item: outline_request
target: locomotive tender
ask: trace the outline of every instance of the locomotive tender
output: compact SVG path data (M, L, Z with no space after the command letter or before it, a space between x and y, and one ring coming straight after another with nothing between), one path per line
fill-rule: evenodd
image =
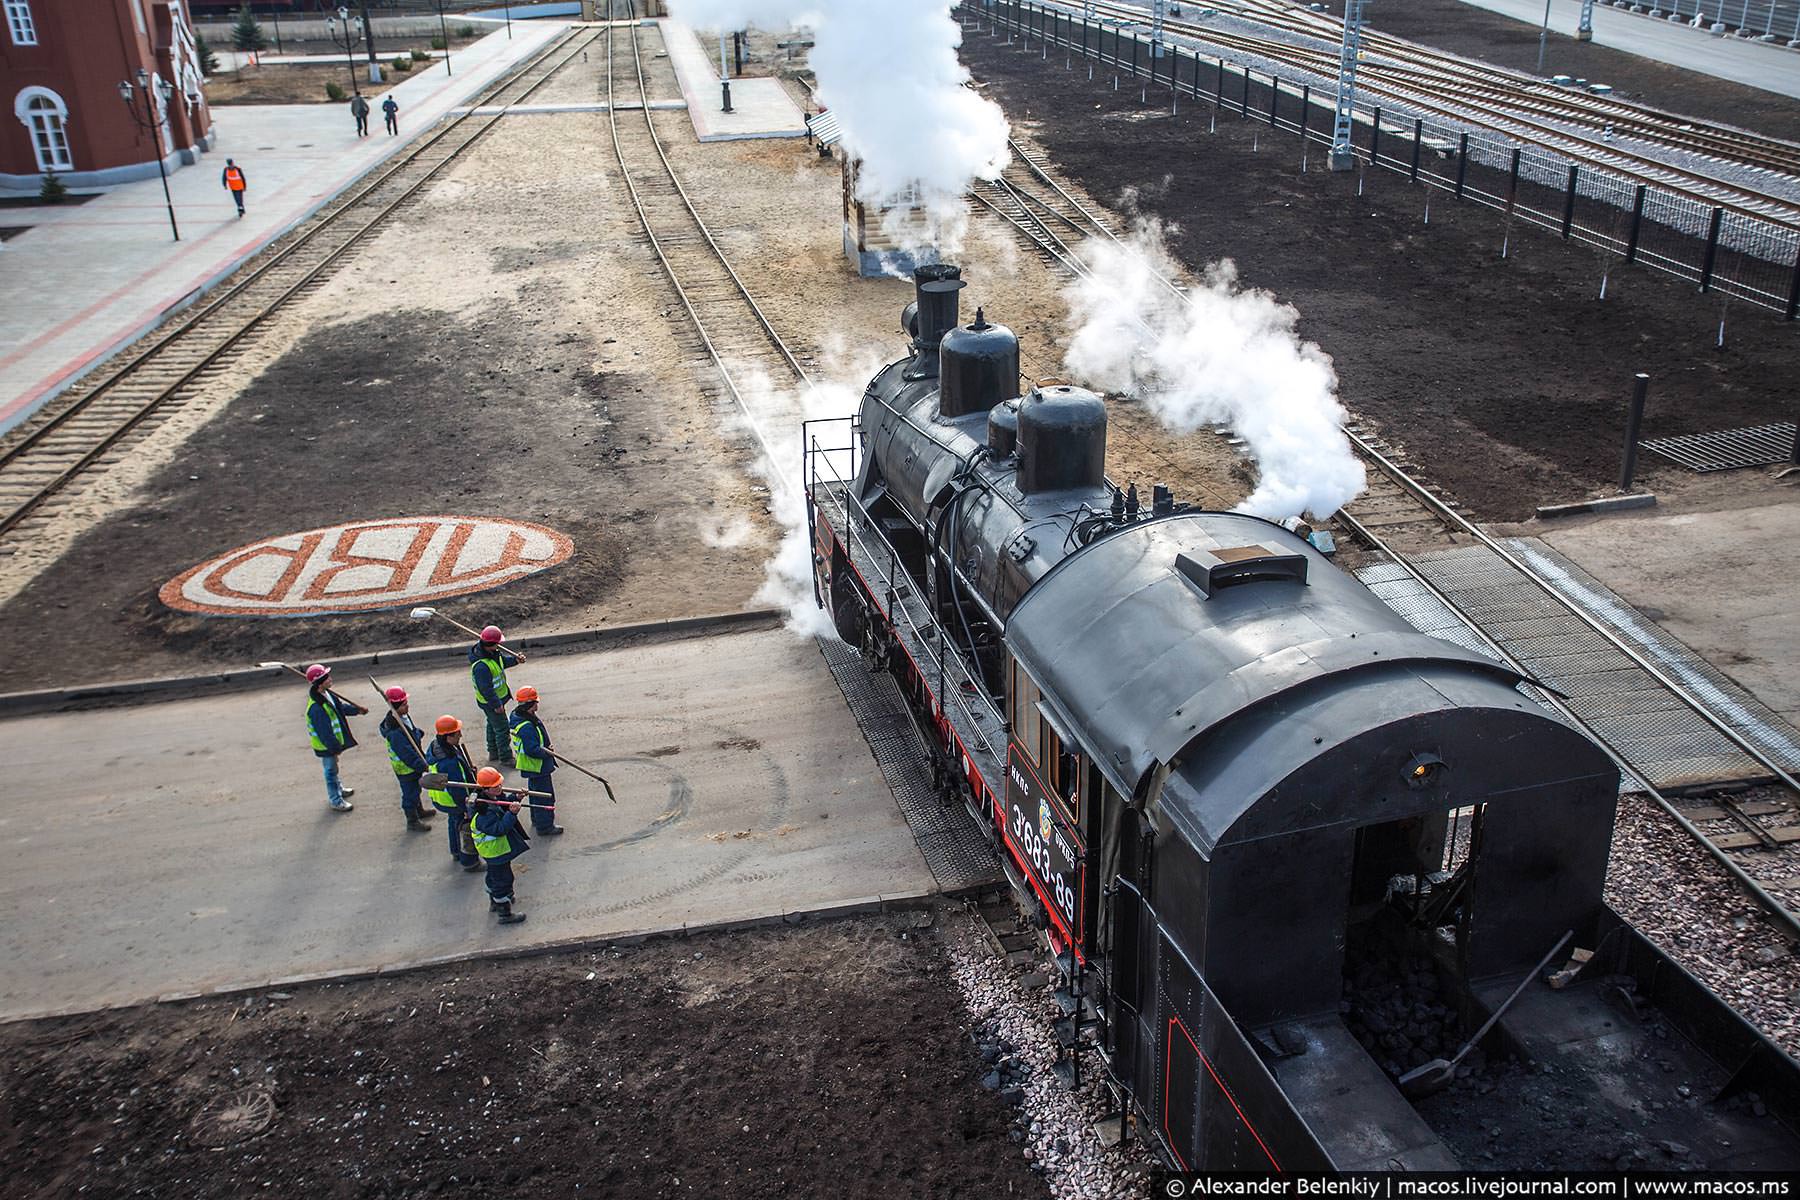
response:
M1466 1028L1474 1028L1561 944L1594 951L1570 988L1526 987L1486 1044L1522 1057L1574 1061L1604 1042L1620 1061L1647 1035L1598 996L1623 981L1678 1033L1685 1077L1712 1081L1708 1102L1752 1089L1770 1114L1753 1123L1719 1102L1683 1116L1684 1127L1735 1148L1712 1157L1715 1166L1794 1166L1799 1067L1609 910L1602 897L1620 774L1604 751L1518 690L1522 677L1496 661L1418 632L1288 528L1245 514L1190 510L1158 486L1147 506L1104 476L1106 404L1081 388L1044 384L1020 395L1018 339L982 314L959 326L960 269L942 264L915 271L916 297L901 316L912 352L872 378L855 418L807 424L807 486L817 594L843 637L901 680L931 747L946 796L959 795L996 841L1023 902L1035 907L1064 979L1065 1044L1084 1034L1170 1166L1219 1170L1454 1168L1459 1159L1396 1085L1397 1066L1359 1042L1346 1018L1345 950L1372 929L1403 940L1454 986ZM1585 1103L1636 1105L1631 1072L1612 1060L1609 1087Z

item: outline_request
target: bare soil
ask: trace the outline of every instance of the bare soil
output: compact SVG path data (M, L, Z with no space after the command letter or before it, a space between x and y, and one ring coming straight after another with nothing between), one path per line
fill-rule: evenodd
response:
M1542 75L1564 74L1613 85L1616 94L1675 113L1726 123L1788 140L1800 141L1800 106L1792 98L1719 79L1553 32L1547 42ZM1539 28L1456 0L1407 0L1402 4L1370 5L1367 22L1377 30L1537 76ZM1694 32L1697 41L1709 36Z
M1770 313L1695 295L1689 285L1525 228L1384 171L1360 177L1323 171L1316 151L1303 174L1299 140L1234 116L1221 116L1212 134L1210 106L1186 103L1173 115L1162 102L1045 61L984 34L971 34L963 56L1014 122L1049 150L1062 173L1118 208L1135 207L1177 229L1171 244L1189 268L1232 257L1247 284L1268 289L1301 312L1300 333L1333 356L1347 408L1372 420L1480 518L1527 519L1535 506L1595 494L1615 483L1632 376L1642 370L1653 377L1645 437L1762 424L1792 417L1789 377L1800 329ZM1725 347L1713 347L1722 312L1729 324ZM1607 300L1596 299L1603 269L1612 271Z
M281 104L315 104L332 102L326 90L327 83L335 83L348 93L350 89L350 75L345 63L247 66L240 72L224 70L208 78L205 89L209 106ZM394 72L389 65L394 54L384 60L384 82L371 84L367 77L366 60L358 63L356 85L365 96L377 96L410 77L411 73ZM431 64L418 63L414 69L427 69Z
M0 1130L9 1166L0 1194L10 1197L181 1195L195 1197L283 1196L560 1195L637 1198L697 1196L991 1197L1047 1195L1018 1148L1013 1110L979 1083L983 1071L939 933L927 913L904 913L811 926L706 936L618 949L476 963L402 976L9 1026L0 1030ZM253 1114L262 1095L274 1100L271 1123L218 1121L224 1099Z

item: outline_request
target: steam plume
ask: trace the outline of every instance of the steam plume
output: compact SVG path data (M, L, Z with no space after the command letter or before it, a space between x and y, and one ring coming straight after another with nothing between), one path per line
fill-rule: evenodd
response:
M1065 354L1065 364L1078 381L1095 389L1138 394L1166 427L1185 434L1212 423L1229 426L1247 445L1259 468L1258 486L1238 509L1275 520L1310 512L1327 517L1364 489L1365 475L1340 427L1345 416L1336 396L1337 381L1330 359L1316 344L1301 341L1295 330L1299 313L1264 290L1241 288L1232 261L1215 262L1183 300L1158 279L1176 277L1176 268L1157 224L1140 220L1125 244L1090 238L1080 249L1089 271L1066 286L1065 295L1076 330Z
M836 116L846 150L861 161L857 198L872 206L902 206L916 201L925 214L925 229L889 228L888 233L908 242L933 244L945 254L959 253L967 219L963 198L973 178L996 178L1009 160L1008 122L998 106L965 87L970 75L956 58L961 32L947 0L670 0L671 15L697 28L719 29L811 27L815 43L809 59L817 77L819 98Z

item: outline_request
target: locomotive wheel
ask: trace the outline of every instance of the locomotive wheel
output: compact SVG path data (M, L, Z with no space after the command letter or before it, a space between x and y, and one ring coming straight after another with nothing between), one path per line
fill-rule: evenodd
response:
M870 624L861 595L848 569L834 571L831 586L831 604L834 626L840 638L848 645L861 648L864 644L865 632Z

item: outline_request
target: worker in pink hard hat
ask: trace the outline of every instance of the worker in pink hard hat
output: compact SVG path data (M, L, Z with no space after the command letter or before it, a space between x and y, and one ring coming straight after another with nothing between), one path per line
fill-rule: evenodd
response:
M409 717L408 693L400 686L389 686L383 694L389 709L379 728L387 746L388 755L399 785L401 806L408 831L427 831L431 828L426 822L433 813L422 805L422 776L428 769L423 750L422 733Z
M338 757L343 751L357 744L349 723L350 716L367 714L368 710L331 690L331 668L314 663L304 673L309 685L307 723L313 751L321 761L329 806L335 812L350 812L353 807L349 799L355 789L343 787L339 776Z
M472 681L478 705L485 716L488 761L511 766L513 762L507 706L512 696L505 675L506 668L523 661L524 655L503 648L504 636L499 626L488 625L481 631L478 642L468 653Z

